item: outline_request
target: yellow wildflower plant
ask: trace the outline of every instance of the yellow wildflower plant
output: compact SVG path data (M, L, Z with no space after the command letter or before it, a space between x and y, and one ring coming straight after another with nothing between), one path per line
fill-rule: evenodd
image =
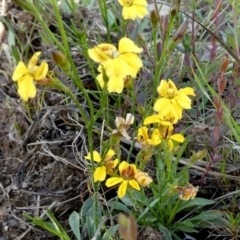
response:
M185 139L182 134L173 134L173 129L174 131L173 125L168 126L164 125L159 125L158 128L159 134L161 138L162 139L166 139L169 147L169 150L172 150L173 148L173 140L180 143L183 143Z
M140 171L141 170L137 170L137 171L134 177L135 177L135 178L139 184L140 186L147 187L149 186L151 182L153 182L152 178L148 175L148 173Z
M138 129L137 140L142 146L146 146L150 145L155 146L161 143L161 138L158 129L154 129L151 134L150 132L149 134L149 129L147 127L143 126Z
M190 199L194 199L196 196L198 191L198 187L199 186L195 187L191 184L187 183L189 184L185 187L175 186L174 189L178 191L179 193L180 191L179 199L184 200L186 201Z
M100 182L105 180L107 174L110 175L113 173L114 169L117 165L119 161L118 159L112 160L115 154L115 152L111 149L109 149L105 157L102 159L100 155L97 151L93 151L93 157L93 161L99 163L100 165L98 168L97 166L93 174L94 182L100 181ZM91 154L89 152L87 156L84 157L88 160L92 160L91 158Z
M177 119L181 119L182 117L182 110L185 109L191 109L191 100L188 96L188 95L195 96L194 91L194 89L190 87L186 87L182 89L178 90L173 81L171 80L161 80L161 82L157 90L159 94L159 98L157 100L154 105L154 110L156 111L164 117L167 116L172 115Z
M101 73L97 76L97 80L99 83L101 88L105 87L103 76L103 69L108 78L107 87L108 92L112 92L121 93L124 87L124 79L128 76L135 78L138 72L143 65L141 60L137 54L142 53L142 48L137 47L132 40L125 37L119 40L118 50L114 45L108 44L100 44L93 48L88 50L88 53L91 59L101 64L97 70Z
M36 87L33 80L37 81L45 78L48 72L48 65L44 60L40 65L37 65L38 59L41 53L42 52L36 52L32 57L29 62L27 66L21 61L19 62L14 71L12 77L13 81L16 81L18 85L18 93L20 96L24 101L28 101L29 98L31 98L35 97L36 93Z
M122 13L122 17L123 15L124 20L129 19L135 20L138 16L138 18L142 18L146 15L148 14L147 5L148 5L146 0L118 0L118 1L122 7L123 5Z
M120 176L118 177L110 177L110 178L106 180L106 186L109 187L116 186L114 185L120 184L118 190L118 196L119 198L123 198L124 197L129 186L139 191L140 189L140 187L138 183L135 179L135 174L137 173L137 169L135 164L130 164L125 161L122 161L119 166L119 172Z

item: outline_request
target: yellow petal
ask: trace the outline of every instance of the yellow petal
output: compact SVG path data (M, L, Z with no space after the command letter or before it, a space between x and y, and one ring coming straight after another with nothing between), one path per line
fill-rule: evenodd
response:
M168 79L168 88L172 89L175 94L176 92L177 94L178 90L175 84L172 80Z
M35 97L36 93L36 89L35 85L33 81L33 77L30 75L25 75L25 76L19 79L18 82L18 93L20 96L24 101L28 101L29 98L31 98Z
M104 84L103 75L101 72L96 78L96 80L97 80L99 84L102 89L104 88Z
M169 99L165 98L161 98L157 99L154 105L154 111L156 111L160 113L164 110L166 110L167 107L170 107L171 103L171 101Z
M159 123L161 120L159 115L155 114L153 115L152 115L146 118L145 119L143 123L145 125L156 123Z
M125 68L125 73L128 75L133 76L131 77L136 78L136 76L140 69L143 65L141 60L138 55L137 55L134 53L124 53L119 56L119 58L123 59L127 64L128 68Z
M115 154L114 150L113 149L109 149L105 157L104 158L105 161L107 161L111 159L112 159Z
M133 3L135 5L140 5L147 6L147 1L145 0L134 0Z
M130 7L123 7L122 11L122 15L124 19L124 20L129 19L135 20L138 16L138 18L143 18L146 14L147 16L148 12L146 6L141 6L133 5Z
M172 150L173 148L173 143L171 139L168 139L168 142L169 150Z
M116 52L117 52L117 50L115 46L111 44L109 44L103 43L105 44L100 44L97 46L93 48L88 50L88 54L91 59L96 62L101 63L102 63L109 59L113 57L113 53Z
M122 92L124 88L124 79L121 77L114 76L114 77L109 78L109 83L108 81L107 89L109 93L115 92L116 93L122 93Z
M139 185L135 179L130 180L128 181L131 186L135 189L139 191L140 190L140 186Z
M152 135L151 134L151 138L153 142L152 146L153 145L155 146L161 143L161 139L160 134L158 129L154 129Z
M187 95L183 94L178 94L178 95L174 97L176 98L174 98L182 108L187 109L191 109L191 100Z
M100 166L102 167L97 167L95 171L94 172L94 182L100 181L104 181L106 177L106 167L104 166Z
M25 64L21 61L20 61L15 69L13 73L13 76L12 77L13 81L16 81L22 77L27 74L29 74L29 72Z
M40 57L41 52L39 52L41 51L37 52L33 55L28 64L28 69L31 70L35 65L36 67L36 65L38 61L39 55Z
M118 0L119 4L122 6L126 5L125 0Z
M110 80L113 77L118 77L123 78L130 74L127 72L129 67L127 63L123 59L119 58L114 58L116 59L110 59L103 64L105 70L107 75L109 78Z
M138 131L138 141L141 142L142 141L142 137L144 141L145 140L149 139L148 132L148 128L144 126L144 127L139 128Z
M48 65L44 60L39 67L38 67L36 72L35 73L35 80L40 80L46 77L46 76L48 72Z
M108 187L111 187L116 185L122 182L123 180L124 182L124 179L119 177L112 177L108 179L107 180L105 185Z
M183 143L185 139L183 136L184 135L179 134L175 134L170 137L171 139L181 143Z
M159 87L157 88L158 94L162 97L167 98L168 97L167 94L168 85L166 80L161 80Z
M137 47L137 45L135 45L133 41L128 38L124 37L119 41L119 45L118 50L120 54L127 53L140 53L142 52L142 48Z
M113 162L113 168L114 168L118 165L119 159L115 159Z
M128 74L128 68L129 68L127 64L124 60L117 58L113 59L110 59L103 63L103 66L106 72L106 74L109 79L107 86L108 92L115 92L120 93L123 91L124 85L124 79Z
M175 98L171 100L172 105L172 109L174 110L169 110L173 112L175 111L178 118L179 119L183 118L182 117L182 113L183 109L181 105L180 105L178 100L176 98L175 96Z
M122 161L119 166L119 171L121 176L122 172L122 171L128 167L129 167L129 163L125 161Z
M101 162L101 158L98 152L97 151L93 151L93 161L97 162ZM87 155L87 156L84 157L88 160L91 160L91 156L90 151Z
M190 87L186 87L184 88L179 90L179 93L185 93L183 94L188 95L195 96L194 89Z
M118 189L118 196L119 198L123 198L125 195L127 190L128 182L129 181L123 180Z

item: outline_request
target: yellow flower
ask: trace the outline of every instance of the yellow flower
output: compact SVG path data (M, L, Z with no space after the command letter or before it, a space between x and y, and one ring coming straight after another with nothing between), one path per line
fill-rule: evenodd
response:
M130 186L139 191L140 189L140 187L138 183L134 178L135 175L137 171L136 166L135 164L130 164L125 161L124 161L120 163L119 167L119 171L120 177L112 177L108 179L107 178L106 185L108 187L110 187L120 184L119 188L118 189L118 194L119 198L123 198L125 195L128 187Z
M124 20L129 19L135 20L137 17L142 18L146 15L148 14L147 5L147 1L145 0L118 0L118 1L122 7L123 5L122 13Z
M182 117L182 110L185 109L191 109L191 99L186 95L190 95L195 96L193 88L189 87L188 87L178 90L172 80L161 80L161 82L158 88L159 98L155 103L154 106L154 110L158 112L164 118L167 116L172 115L175 117L173 118L181 119Z
M106 179L106 175L108 174L110 175L112 174L114 169L117 165L118 163L118 159L112 160L113 156L114 158L115 152L111 149L109 149L103 160L100 155L97 151L93 151L93 161L100 163L101 166L97 167L96 168L93 175L94 179L94 182L100 181L104 181ZM91 160L91 155L89 152L87 156L85 156L86 159Z
M121 93L123 91L124 85L124 79L127 75L126 74L126 70L130 73L129 67L129 64L128 66L127 62L120 58L115 58L117 59L112 59L102 63L98 69L100 72L100 73L96 78L99 84L102 89L104 88L104 84L103 73L102 74L103 68L104 68L106 76L108 77L107 87L107 91L110 93L114 92L119 93Z
M171 140L177 141L175 142L183 143L185 139L181 134L172 134L173 132L173 125L168 126L164 125L160 125L159 124L158 129L161 139L166 139L168 143L169 149L170 150L174 149L173 148L173 141Z
M177 122L177 119L175 118L166 117L163 121L162 116L161 114L154 114L144 119L144 123L142 124L147 125L157 123L162 125L169 126Z
M12 79L18 83L18 93L20 96L24 101L28 101L29 98L31 98L35 97L36 93L36 88L34 83L33 80L37 81L42 79L45 78L48 72L48 65L44 60L39 67L37 64L38 59L41 52L36 52L32 57L29 62L27 66L21 61L18 64L13 73Z
M115 123L117 128L113 130L112 134L116 135L120 135L124 137L129 140L130 139L132 138L128 135L127 131L130 125L133 124L134 120L134 116L130 113L128 113L126 117L126 119L125 119L121 117L116 117Z
M173 188L180 192L179 199L184 200L186 201L190 199L194 199L195 198L198 191L198 187L199 186L195 187L191 184L187 183L189 184L185 187L176 186Z
M152 178L148 175L148 173L143 172L139 170L137 170L137 171L134 177L135 177L135 178L140 185L144 187L148 187L149 186L151 182L153 182Z
M112 92L121 93L124 87L124 79L128 76L135 78L138 72L143 65L141 60L137 54L142 52L142 49L136 46L133 41L125 37L119 41L118 50L114 45L108 44L101 44L93 48L88 50L88 53L91 59L101 64L97 70L101 73L97 76L97 80L102 88L104 87L103 70L108 78L107 87L108 92Z
M161 138L158 129L154 129L150 135L149 133L149 129L145 126L138 129L137 141L143 145L143 146L147 146L150 145L155 146L161 143Z

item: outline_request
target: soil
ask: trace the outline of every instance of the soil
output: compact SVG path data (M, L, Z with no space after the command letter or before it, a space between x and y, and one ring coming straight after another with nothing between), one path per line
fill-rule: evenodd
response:
M0 150L0 240L39 240L43 239L50 240L60 239L47 232L30 224L24 217L23 212L33 216L41 216L44 220L48 220L44 211L47 208L51 209L58 220L72 237L67 219L73 211L79 211L84 201L90 194L87 185L89 175L85 168L84 156L87 152L84 126L81 125L81 117L75 105L65 102L62 95L54 91L49 92L39 88L37 97L25 104L20 100L13 82L10 76L13 69L5 66L4 61L7 57L3 54L1 55L0 96L0 137L1 141ZM25 41L26 34L21 33L30 27L25 24L33 17L15 6L11 6L11 15L16 17L11 20L18 19L18 22L11 22L23 42ZM222 182L216 181L216 173L221 171L216 170L208 173L214 178L208 188L202 188L200 193L203 197L208 195L213 196L212 192L217 191ZM145 240L164 240L160 233L149 227L141 235L139 239ZM31 46L31 51L39 50L41 43L35 31L34 40ZM201 164L202 170L192 169L191 175L196 177L197 182L207 166ZM229 191L231 183L227 180L226 189L222 184L220 196ZM232 187L231 192L239 181L239 167L235 170L236 182ZM89 78L85 71L86 81L86 87L91 88ZM197 126L187 134L194 134ZM43 91L45 102L40 101ZM75 56L78 63L81 56ZM6 45L6 35L2 43ZM84 104L84 99L79 100ZM197 131L197 136L202 135Z

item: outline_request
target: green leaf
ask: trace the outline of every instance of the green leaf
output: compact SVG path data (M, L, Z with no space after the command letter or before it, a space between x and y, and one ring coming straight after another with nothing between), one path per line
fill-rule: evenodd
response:
M205 211L194 217L190 218L188 218L188 221L190 221L195 225L202 228L205 227L210 227L223 226L226 224L223 218L223 214L219 211L215 210L208 210L210 211Z
M150 208L153 208L157 203L160 199L161 198L158 198L154 200L149 206L145 208L141 215L138 217L137 221L139 221L146 213L150 211Z
M79 214L75 211L73 211L70 216L69 219L69 224L71 228L77 239L77 240L81 240L80 229L80 219Z
M112 27L116 26L116 19L114 15L110 9L107 9L107 18L108 26L109 24L110 28L114 28Z
M176 212L176 213L180 213L179 212L189 208L196 207L204 206L213 204L216 203L212 200L210 200L202 198L194 198L196 199L186 201L182 201L179 206Z
M191 221L187 220L185 221L179 222L174 225L174 229L175 231L179 231L191 233L196 233L199 232L195 229L193 228L196 227Z
M90 240L94 235L96 230L95 227L96 223L95 222L94 202L93 198L88 198L84 203L81 209L80 216L83 217L85 225L84 227L87 229L89 236ZM99 221L102 217L102 212L100 206L98 209L98 219Z
M93 198L88 198L83 204L82 208L81 209L80 215L83 217L85 217L90 210L92 209L94 202Z
M166 227L159 223L156 225L158 226L158 230L160 231L163 236L163 239L166 240L172 240L172 237L170 232Z
M102 240L108 240L112 238L115 239L115 236L117 231L119 227L119 224L118 224L114 226L109 228L109 230L108 228L102 237Z
M32 221L32 223L46 230L56 236L57 236L63 240L71 240L70 238L59 222L56 219L53 215L49 210L44 211L46 212L47 216L51 219L52 223L50 222L45 222L39 217L32 217L29 215L25 213L23 214L25 218L26 218L31 221Z
M126 205L121 203L122 202L118 202L113 201L109 202L107 204L110 208L121 211L122 212L129 213L130 211Z

